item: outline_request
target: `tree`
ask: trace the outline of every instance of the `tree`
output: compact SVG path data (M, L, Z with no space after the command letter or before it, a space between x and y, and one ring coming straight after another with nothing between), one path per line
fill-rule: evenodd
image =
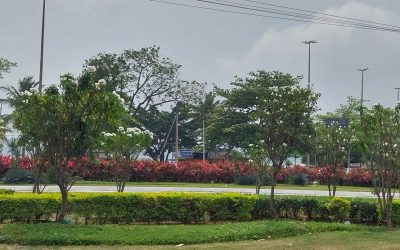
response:
M363 115L361 126L364 133L363 142L363 146L367 161L367 166L370 170L373 176L373 184L374 192L378 197L379 206L385 223L391 228L393 224L393 199L395 194L395 190L399 187L400 177L400 117L400 106L398 105L394 110L390 108L384 108L381 104L376 104L371 110L365 109Z
M123 192L125 187L126 182L131 176L134 166L133 157L149 146L153 136L151 132L145 129L140 129L135 127L131 128L125 128L120 126L117 130L111 133L107 132L102 132L101 147L108 156L111 162L113 175L117 185L117 192Z
M5 92L7 97L6 101L11 107L15 107L15 106L18 102L18 100L23 94L32 90L36 87L38 86L38 82L35 82L32 76L28 76L18 81L18 87L9 86L5 87L5 86L0 87L0 89L4 91Z
M16 63L8 61L7 59L1 58L0 59L0 79L4 78L3 77L4 72L5 73L9 73L12 67L16 67L17 65Z
M106 91L106 84L105 80L93 81L93 67L89 67L79 78L69 74L62 75L58 86L50 86L41 94L34 92L25 92L23 96L19 101L13 114L13 126L20 131L22 141L31 148L35 148L48 164L56 173L56 181L60 189L62 200L60 210L56 221L63 221L67 210L68 200L68 194L76 174L71 163L76 159L85 155L93 155L93 150L99 147L100 132L110 130L121 125L124 117L128 115L124 107L122 98L118 94Z
M309 90L299 86L300 77L293 77L288 74L284 74L280 72L271 72L260 71L250 73L248 78L242 79L237 77L232 84L234 88L227 90L219 91L220 95L225 98L224 103L228 108L236 113L242 114L249 119L244 125L240 123L235 126L253 127L258 138L263 139L263 145L266 157L272 164L270 173L272 181L271 192L271 205L273 205L274 196L274 192L277 176L281 169L285 161L293 150L300 144L304 142L304 138L308 138L308 134L312 132L312 124L311 115L315 112L318 95ZM247 136L250 134L246 134L242 136Z
M150 147L146 151L147 154L155 160L166 161L171 153L175 151L175 135L174 137L175 130L176 114L178 110L176 105L171 111L161 111L155 107L153 107L148 111L144 113L139 117L139 121L148 129L153 133L153 140ZM193 122L191 110L191 105L180 103L179 105L179 145L183 148L193 148L196 144L196 130L198 129Z
M115 91L123 97L128 107L128 110L135 116L139 115L142 111L147 110L152 106L156 107L176 100L173 97L175 92L180 88L178 76L180 65L174 63L168 58L161 57L159 48L153 46L136 50L125 50L120 54L101 53L96 56L86 60L84 67L94 66L97 69L93 80L105 79L107 83L106 89L110 91Z
M206 135L205 131L203 131L203 124L206 131L206 128L209 124L209 118L216 109L220 103L218 100L215 100L215 93L213 92L208 92L210 93L206 93L204 97L200 99L200 101L194 105L190 105L192 121L191 122L193 127L196 131L197 137L203 139L203 132L204 132L204 136L206 137ZM205 141L207 141L206 146L208 149L212 149L209 145L208 141L204 138Z
M271 169L270 168L270 160L266 157L267 155L265 151L264 144L265 143L261 140L256 144L249 144L247 152L247 154L249 158L249 162L251 167L256 170L256 194L259 194L263 183L263 178L268 175Z
M348 158L348 153L352 143L356 140L354 130L350 124L345 125L343 124L339 124L337 120L334 120L330 123L326 123L322 119L316 126L316 139L315 143L316 147L317 162L323 169L321 174L328 187L330 197L335 196L338 183L344 173L345 166Z

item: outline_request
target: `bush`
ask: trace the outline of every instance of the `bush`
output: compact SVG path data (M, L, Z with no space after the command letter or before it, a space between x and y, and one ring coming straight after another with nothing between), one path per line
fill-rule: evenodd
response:
M3 178L4 182L7 184L30 183L34 182L33 181L33 179L31 171L15 167L11 167L6 173Z
M8 189L1 189L0 187L0 195L7 194L13 194L16 192L14 190Z
M348 200L341 198L333 198L327 203L325 203L325 207L326 207L329 213L329 217L330 217L332 221L341 222L345 221L350 216L351 202Z
M306 174L293 174L295 175L290 175L289 178L289 184L292 184L304 186L308 183L308 178Z
M176 193L71 193L69 198L68 217L78 223L93 224L117 223L122 224L129 223L201 223L209 219L214 222L223 221L239 221L255 219L268 219L275 218L271 212L271 201L269 196L262 195L228 194ZM374 224L378 223L377 201L373 199L352 199L348 200L339 198L290 196L276 196L274 203L277 218L296 220L323 221L343 221L348 219L353 223ZM0 222L5 221L20 222L47 221L54 218L59 209L60 203L60 195L55 193L38 194L29 194L17 193L12 195L0 194ZM400 223L400 202L395 201L394 210L395 223Z
M235 183L239 185L256 185L256 178L257 178L255 174L251 174L253 175L248 175L240 176L236 178ZM270 186L272 182L272 178L269 176L266 175L262 177L262 185L266 186Z
M352 200L351 202L350 215L350 221L354 223L371 224L376 224L378 221L378 216L379 216L377 207L377 203L372 201L366 200Z

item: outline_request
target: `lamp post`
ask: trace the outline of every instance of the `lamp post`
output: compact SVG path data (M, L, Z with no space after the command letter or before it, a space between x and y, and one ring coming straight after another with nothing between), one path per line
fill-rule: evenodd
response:
M400 98L400 88L395 88L393 89L397 90L397 104L399 104Z
M311 71L311 44L316 43L318 42L314 40L309 40L311 41L305 41L301 43L303 43L307 45L308 45L308 80L307 85L308 89L311 89L310 75Z
M39 93L42 93L43 83L42 84L43 78L43 63L44 45L44 37L45 19L45 12L46 0L43 0L43 4L42 19L42 24L41 41L41 46L40 63L40 69L39 80L39 84L38 89L39 87Z
M311 90L311 82L310 78L311 72L311 44L316 43L318 42L314 40L310 40L308 41L303 41L304 44L308 45L308 77L307 86L308 90ZM307 166L311 165L310 164L310 156L308 152L307 154Z
M364 72L370 70L367 68L364 68L360 69L356 69L361 72L361 117L362 115L363 106L364 98Z

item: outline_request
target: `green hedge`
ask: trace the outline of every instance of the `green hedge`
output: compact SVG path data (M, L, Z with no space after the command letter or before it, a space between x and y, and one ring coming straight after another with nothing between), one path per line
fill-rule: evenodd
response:
M269 219L273 218L269 196L262 196L230 193L222 194L187 193L70 193L68 217L78 223L92 224L119 223L164 223L168 222L195 223L226 221L239 221L259 219ZM379 216L376 199L339 199L339 201L333 201L328 197L288 196L276 196L274 203L274 209L278 218L299 220L320 221L348 220L352 223L369 224L377 224ZM16 194L0 194L0 221L25 222L54 220L60 205L60 195L56 193L32 194L14 193ZM400 223L400 202L394 205L396 223ZM350 209L346 206L350 201ZM341 207L344 203L345 207Z

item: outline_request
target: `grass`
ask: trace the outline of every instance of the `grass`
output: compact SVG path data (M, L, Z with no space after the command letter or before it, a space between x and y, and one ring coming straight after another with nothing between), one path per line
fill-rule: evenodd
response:
M400 249L400 231L369 232L367 231L353 231L351 232L329 232L303 235L299 236L268 240L258 240L223 243L217 243L194 245L184 245L180 247L168 245L154 246L112 246L108 245L92 246L46 246L26 247L18 245L0 245L0 250L19 249L64 249L73 250L77 249L90 250L104 250L111 249L126 250L130 249L153 250L175 249L190 250L196 249L203 250L240 250L244 249L249 250L272 249L280 250L289 249L293 250L308 249L343 250L350 249L348 250L359 249L367 250L386 249Z
M50 223L36 224L5 224L0 227L0 243L28 245L164 245L193 244L250 240L272 239L311 234L321 232L348 231L366 232L375 231L379 232L383 230L382 228L357 225L350 225L335 223L284 221L259 221L236 223L197 225L74 225Z

